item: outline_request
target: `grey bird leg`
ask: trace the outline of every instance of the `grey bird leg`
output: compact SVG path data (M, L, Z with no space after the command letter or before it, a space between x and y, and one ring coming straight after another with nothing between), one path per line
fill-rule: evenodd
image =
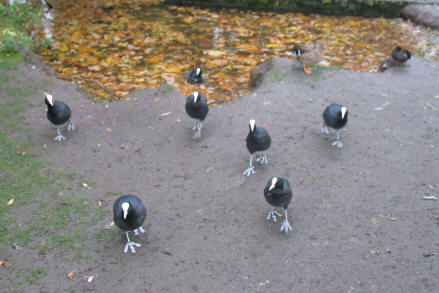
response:
M288 231L292 231L292 229L290 223L288 222L287 209L285 209L285 219L280 229L281 233L283 230L287 235Z
M139 230L141 233L145 233L145 231L142 226L139 226L139 228L133 230L133 231L136 236L139 234Z
M141 244L134 242L130 241L128 234L128 232L126 232L127 240L127 244L125 245L124 252L127 253L129 247L132 254L135 254L136 252L136 251L134 247L134 246L139 247L141 247Z
M201 139L201 130L203 126L201 121L197 123L196 124L192 129L192 130L196 132L194 134L193 136L194 141L196 139Z
M249 168L248 168L242 173L245 175L250 176L250 174L255 174L254 167L252 164L253 155L251 155L250 158Z
M257 161L261 164L267 164L268 162L267 158L266 158L265 154L263 154L259 155L256 159L256 161Z
M331 144L333 145L337 147L337 148L341 148L343 147L343 143L341 141L340 130L337 130L336 133L336 140Z
M321 131L322 133L329 134L329 130L325 122L323 122L323 125Z
M279 213L273 208L268 214L266 218L269 222L270 218L271 220L272 218L275 223L277 221L276 216L281 217L283 216Z
M73 121L70 119L69 119L67 127L67 131L70 131L75 129L75 127Z
M56 136L54 140L61 142L59 141L64 140L67 139L62 135L58 126L57 127L58 136Z

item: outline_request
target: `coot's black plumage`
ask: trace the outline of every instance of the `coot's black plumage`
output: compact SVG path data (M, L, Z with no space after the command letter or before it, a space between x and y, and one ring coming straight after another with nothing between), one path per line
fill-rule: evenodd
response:
M49 94L45 93L46 96L44 100L47 106L47 117L50 122L57 126L58 136L55 137L55 140L60 141L66 139L60 132L59 126L64 124L68 121L67 127L67 131L74 130L74 122L70 119L71 115L71 111L68 105L62 102L58 101L53 102L53 97Z
M124 251L127 252L129 247L133 254L136 252L134 246L141 247L139 243L132 242L129 238L128 232L133 231L136 236L140 230L143 234L144 230L141 225L143 224L147 215L146 208L138 197L134 195L123 195L114 202L113 207L114 223L121 229L126 232L127 239L127 243L125 247Z
M336 129L336 140L332 144L339 148L343 147L341 140L340 131L346 124L348 120L348 113L347 109L344 105L336 104L332 104L327 106L322 115L324 120L322 130L323 133L329 134L328 126L329 127Z
M201 83L203 82L202 73L202 71L200 67L195 68L197 69L192 70L189 74L187 78L187 81L192 84Z
M408 61L411 57L411 53L407 50L399 46L398 46L393 50L392 55L392 59L399 63L403 64L404 63Z
M264 190L264 196L266 200L271 206L276 207L280 207L284 208L284 212L285 218L284 222L281 227L280 231L285 231L286 234L289 231L293 231L289 223L287 214L287 210L292 199L292 192L291 187L287 179L282 178L278 177L272 177L267 184ZM273 219L276 223L276 216L282 216L276 211L274 207L267 215L267 220Z
M248 176L255 173L254 168L252 164L253 154L257 152L262 152L267 150L271 145L271 138L268 133L267 130L261 127L256 127L255 120L251 119L249 123L250 130L248 135L246 139L246 144L248 149L250 153L250 161L249 168L245 170L243 174ZM268 163L265 154L261 154L260 156L256 158L256 161L260 162L261 164Z
M400 46L396 46L394 50L392 52L391 58L386 59L380 66L378 70L379 72L383 72L387 69L391 67L400 66L404 65L411 57L411 53L406 49L405 49Z
M200 94L196 91L187 98L185 107L186 111L190 117L199 120L193 128L194 134L193 139L201 139L201 130L203 126L203 122L206 117L208 113L209 109L206 98Z

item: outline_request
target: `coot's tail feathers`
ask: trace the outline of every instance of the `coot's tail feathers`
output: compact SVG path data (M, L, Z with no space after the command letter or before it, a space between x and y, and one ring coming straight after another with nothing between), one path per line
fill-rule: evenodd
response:
M391 65L392 64L392 60L393 59L389 58L387 59L382 63L378 69L378 72L383 72L388 69Z

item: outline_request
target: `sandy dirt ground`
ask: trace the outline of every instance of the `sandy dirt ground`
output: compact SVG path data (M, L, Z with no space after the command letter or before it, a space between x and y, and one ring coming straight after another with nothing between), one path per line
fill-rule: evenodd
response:
M358 73L318 67L312 76L305 75L298 64L287 59L274 59L274 66L265 76L261 86L252 93L230 104L211 108L200 141L193 141L191 129L195 122L187 116L184 109L185 97L171 86L138 91L130 96L132 100L95 104L75 86L56 79L48 90L58 100L68 103L72 109L76 130L72 133L65 132L67 139L60 143L53 140L56 132L46 119L42 92L35 92L27 107L25 120L32 133L33 149L57 171L77 173L93 187L89 189L79 186L58 196L85 195L94 206L100 201L107 214L104 220L87 229L88 258L73 262L65 260L54 253L42 256L30 247L8 252L15 255L12 262L22 264L0 272L19 276L29 268L38 266L47 268L48 276L40 280L43 288L24 286L24 292L62 292L67 288L72 292L413 292L439 292L439 219L438 201L421 199L425 195L439 195L439 63L414 57L406 68L389 70L384 73ZM147 208L146 233L133 238L142 244L135 255L123 252L126 239L124 233L109 225L112 220L112 203L120 194L138 194ZM280 223L269 223L265 218L270 208L263 198L263 189L272 176L286 177L293 186L293 199L288 212L293 231L286 235L279 232ZM256 163L256 174L246 177L242 173L248 166L249 154L244 144L250 118L269 131L273 146L266 152L269 163L263 167ZM344 148L338 149L330 145L335 136L320 133L323 109L332 102L346 104L350 119L342 132ZM33 82L43 75L26 65L21 65L22 82ZM97 276L90 283L81 278L85 274ZM76 269L73 280L67 279L66 274ZM105 229L104 239L93 236Z

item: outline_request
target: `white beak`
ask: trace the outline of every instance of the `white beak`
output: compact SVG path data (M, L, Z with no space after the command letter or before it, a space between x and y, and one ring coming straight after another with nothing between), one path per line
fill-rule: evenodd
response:
M278 178L277 177L273 177L271 183L270 188L269 186L269 191L270 191L274 188L276 183L277 183Z
M48 100L50 105L53 106L53 99L52 95L49 94L45 92L44 93L46 96L47 100Z
M194 103L196 103L198 98L199 94L196 90L193 94L194 98Z
M196 71L196 75L199 75L201 70L201 68L197 68Z
M341 116L343 120L347 111L347 109L344 105L341 109Z
M129 203L128 202L124 202L123 204L122 202L123 217L125 219L126 219L128 212L129 207Z
M249 123L250 125L251 132L253 132L255 128L255 120L253 119L251 119Z

